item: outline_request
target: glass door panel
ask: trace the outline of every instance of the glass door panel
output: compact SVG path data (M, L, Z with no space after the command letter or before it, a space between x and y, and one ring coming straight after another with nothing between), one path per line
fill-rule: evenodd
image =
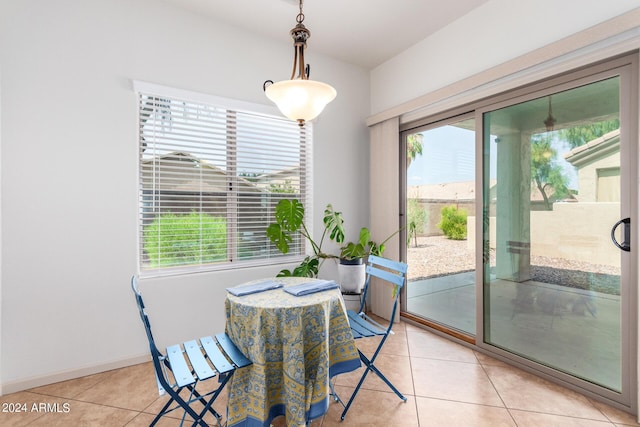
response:
M484 131L483 209L484 213L484 342L537 363L617 392L622 392L623 364L623 319L622 260L625 255L611 241L611 229L623 216L624 208L621 204L621 179L625 173L621 158L620 117L620 76L611 78L490 111L483 115ZM621 242L625 238L617 231L617 237Z
M406 205L407 227L407 261L409 265L406 295L406 312L469 335L476 335L475 244L475 119L470 117L445 125L440 125L406 135L407 155L407 196Z

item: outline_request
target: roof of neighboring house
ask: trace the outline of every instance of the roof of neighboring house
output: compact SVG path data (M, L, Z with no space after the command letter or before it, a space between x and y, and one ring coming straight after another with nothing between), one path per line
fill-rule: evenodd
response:
M615 153L619 152L620 148L620 129L615 130L607 133L600 137L590 141L567 152L564 156L566 160L578 168L594 160L597 160Z
M150 189L155 185L156 190L165 191L210 193L228 191L228 176L225 170L209 163L189 153L177 151L142 160L142 181L143 189ZM253 183L241 177L234 177L241 191L258 192L263 191ZM156 178L162 176L161 180Z
M294 186L298 186L300 181L300 168L298 165L272 172L259 175L256 179L256 185L266 190L270 189L272 185L283 184L289 183Z
M300 167L296 165L288 168L282 169L278 171L267 173L262 174L258 176L258 179L264 181L269 181L275 178L288 178L292 177L295 178L299 178L300 171Z

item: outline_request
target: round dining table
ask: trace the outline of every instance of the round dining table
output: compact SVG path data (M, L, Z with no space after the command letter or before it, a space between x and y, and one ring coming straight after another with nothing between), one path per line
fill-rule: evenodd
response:
M228 292L225 302L226 318L226 332L239 349L254 363L250 366L237 370L228 386L228 427L268 427L274 417L285 415L287 427L304 426L311 420L322 416L328 409L330 394L329 380L336 375L360 368L360 358L350 327L341 293L339 287L298 296L288 293L287 288L292 289L315 279L288 277L266 279L246 283L232 289L264 283L276 283L279 287L238 296Z

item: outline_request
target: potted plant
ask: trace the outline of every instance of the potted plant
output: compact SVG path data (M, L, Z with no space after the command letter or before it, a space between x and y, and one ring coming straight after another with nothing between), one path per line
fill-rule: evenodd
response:
M283 199L277 205L275 211L275 223L271 223L266 229L266 233L271 242L284 254L288 253L290 244L296 234L308 241L313 251L312 255L307 256L299 265L292 270L283 269L278 273L278 277L287 276L317 277L322 262L327 259L339 259L340 263L338 267L339 279L343 292L350 292L359 293L364 285L365 277L365 269L364 260L369 254L380 255L384 252L385 243L401 230L397 230L380 244L372 241L369 229L365 227L361 228L358 241L345 243L344 219L341 212L334 211L332 204L328 204L324 210L323 223L324 227L320 240L316 242L310 234L304 222L304 205L296 199ZM339 255L335 255L324 252L322 247L326 237L337 244L342 244Z
M381 256L385 248L385 243L401 230L398 230L392 234L379 244L371 240L371 234L368 228L364 227L360 230L358 242L348 242L341 247L340 257L340 262L338 266L339 281L343 292L357 294L361 293L364 286L366 275L366 267L364 261L369 254Z
M308 256L295 268L291 271L286 269L279 271L278 277L286 276L317 277L321 262L329 258L337 258L336 256L323 252L322 246L328 234L330 240L340 243L344 242L344 220L340 212L335 212L330 204L325 208L323 220L324 229L320 239L317 243L310 234L304 222L304 205L296 199L283 199L277 205L275 211L275 223L271 223L266 229L266 233L271 242L284 254L288 253L290 244L297 233L310 243L314 255Z

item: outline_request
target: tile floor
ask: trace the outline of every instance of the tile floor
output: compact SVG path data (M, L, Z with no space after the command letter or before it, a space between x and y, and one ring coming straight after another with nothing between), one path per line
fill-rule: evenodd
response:
M407 397L407 402L403 403L379 379L369 375L345 420L340 422L341 406L333 401L326 416L312 422L312 427L349 426L396 426L400 427L425 426L520 426L569 426L584 427L637 425L633 416L556 385L411 325L400 322L379 357L378 366ZM6 395L1 397L0 426L147 426L165 399L158 397L151 363L147 363ZM349 394L358 378L357 372L336 377L336 390L344 398ZM180 419L164 417L158 426L178 426ZM224 399L215 405L224 415ZM280 417L272 423L278 427L286 425ZM365 353L373 347L359 340ZM18 407L25 408L27 412L16 412Z

